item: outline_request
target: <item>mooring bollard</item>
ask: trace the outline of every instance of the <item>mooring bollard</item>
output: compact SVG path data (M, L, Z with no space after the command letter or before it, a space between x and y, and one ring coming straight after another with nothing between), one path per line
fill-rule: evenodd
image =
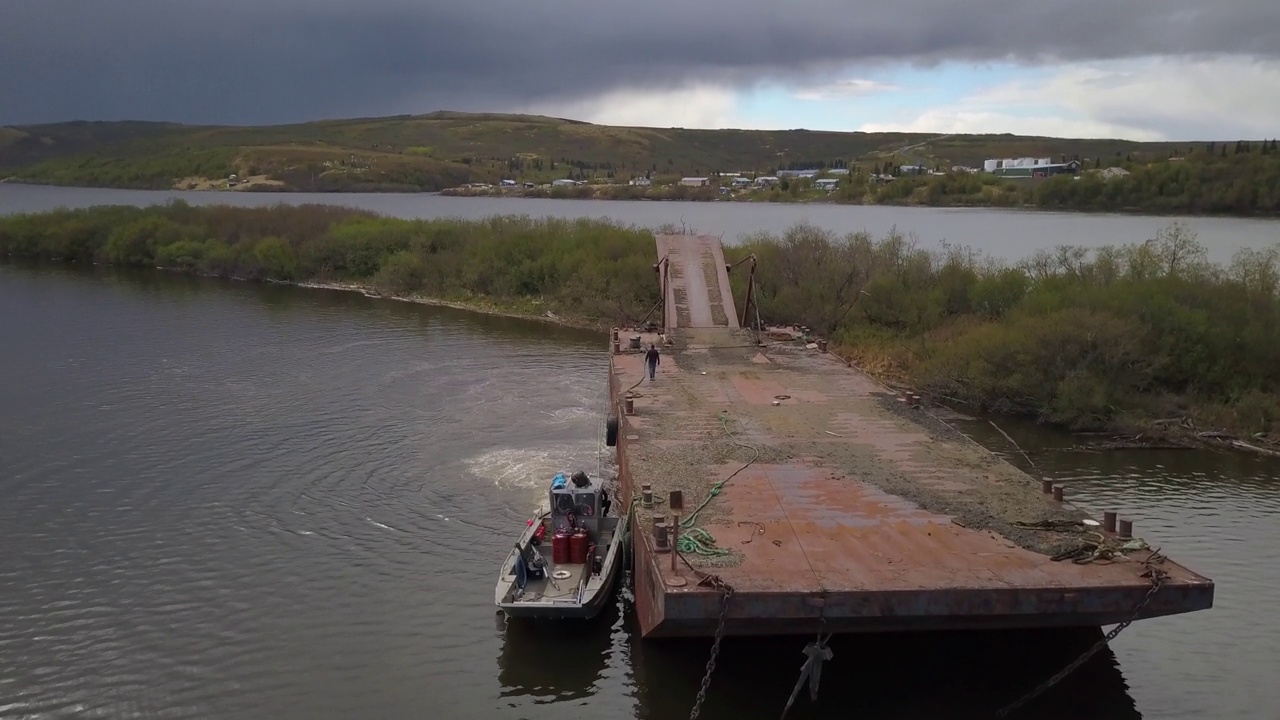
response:
M1050 479L1042 479L1042 492L1045 494L1051 494L1053 491L1053 481Z
M653 495L651 485L650 483L644 483L641 485L642 495L642 506L646 508L653 508Z
M1058 502L1062 502L1064 498L1064 491L1063 486L1059 485L1055 485L1053 488L1053 499Z
M1132 532L1133 524L1131 520L1127 519L1118 519L1118 536L1125 539L1132 538Z
M1113 511L1104 511L1103 516L1103 528L1106 532L1115 533L1117 529L1117 514Z
M630 397L626 397L624 400L624 406L626 414L630 415L634 413L634 399Z
M667 523L654 523L653 528L653 550L656 552L666 552L672 549L667 542Z
M683 495L681 490L674 490L669 493L668 506L672 514L671 531L670 542L673 548L671 564L671 570L676 572L677 566L676 560L679 553L679 544L680 518L683 508Z
M823 353L827 352L827 346L828 348L827 340L823 339L819 339L817 342L818 350Z

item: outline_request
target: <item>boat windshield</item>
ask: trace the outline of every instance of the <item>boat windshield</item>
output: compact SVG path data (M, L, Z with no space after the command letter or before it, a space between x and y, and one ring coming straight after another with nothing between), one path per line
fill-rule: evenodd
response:
M576 507L576 511L579 515L589 517L596 515L598 510L597 505L597 495L593 492L580 492L574 494L574 503Z

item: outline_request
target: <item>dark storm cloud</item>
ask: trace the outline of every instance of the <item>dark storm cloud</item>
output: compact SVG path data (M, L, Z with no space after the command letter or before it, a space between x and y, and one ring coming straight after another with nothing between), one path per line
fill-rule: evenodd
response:
M1280 53L1280 4L1274 0L1228 0L1212 5L1199 0L968 0L844 0L648 0L636 3L601 0L206 0L0 0L0 123L84 119L157 119L197 122L257 123L431 111L435 109L499 110L587 96L618 87L674 87L690 81L742 82L795 75L858 60L1000 60L1041 61L1115 58L1151 54L1245 53L1273 57Z

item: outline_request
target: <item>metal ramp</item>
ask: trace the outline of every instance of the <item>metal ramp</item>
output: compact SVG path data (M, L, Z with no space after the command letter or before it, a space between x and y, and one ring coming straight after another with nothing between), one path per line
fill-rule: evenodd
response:
M740 326L737 316L720 239L712 235L656 235L656 247L659 260L657 267L663 292L663 326L668 329L683 328L736 328Z

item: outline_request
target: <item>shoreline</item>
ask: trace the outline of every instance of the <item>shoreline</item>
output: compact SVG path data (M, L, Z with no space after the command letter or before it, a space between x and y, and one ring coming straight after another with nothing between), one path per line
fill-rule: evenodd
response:
M1095 453L1116 450L1215 450L1241 453L1280 460L1280 450L1253 444L1249 440L1229 432L1196 428L1188 416L1175 422L1165 419L1153 419L1139 426L1116 426L1100 432L1075 432L1054 423L1045 423L1070 437L1085 440L1063 451ZM468 301L420 296L402 296L380 291L372 286L354 283L291 281L205 274L174 267L155 266L155 270L172 274L211 278L243 283L285 286L311 290L324 290L359 293L367 298L446 308L481 315L549 324L569 329L608 333L612 323L558 315L548 310L538 313L523 311L489 299ZM855 348L839 343L832 343L828 351L851 369L862 374L892 393L928 397L933 393L916 391L913 382L894 372L878 373L868 369L868 362L859 359ZM1028 417L979 409L976 413L969 403L958 401L962 407L943 401L951 398L930 397L929 408L973 420L987 419L1000 433L1005 433L991 418L1006 418L1026 422L1039 422ZM99 267L113 267L105 264L92 263Z
M998 426L993 418L1007 418L1052 428L1082 441L1060 451L1094 453L1117 450L1214 450L1245 453L1280 460L1280 446L1268 442L1269 448L1256 443L1257 437L1240 436L1228 431L1197 427L1191 412L1175 418L1151 418L1131 424L1116 423L1102 431L1074 431L1054 422L1042 421L1029 416L974 407L971 403L927 390L917 390L917 384L900 372L887 371L880 373L869 370L869 358L861 358L854 347L841 343L832 343L827 351L851 368L861 372L891 393L926 400L923 410L943 409L946 414L972 421L985 419L1021 453L1026 456L1021 447ZM947 422L946 418L937 417L938 421Z
M1105 432L1080 433L1055 425L1049 425L1073 438L1097 438L1103 441L1077 444L1068 450L1076 452L1102 452L1112 450L1208 450L1231 451L1280 459L1280 451L1252 444L1230 433L1184 427L1180 424L1153 421L1139 428L1118 426ZM581 319L559 316L549 312L541 315L521 312L510 308L417 296L408 297L382 293L373 288L359 284L267 281L302 288L358 292L372 299L389 300L441 307L490 316L541 322L574 329L608 332L609 323L591 323ZM841 345L834 345L828 350L849 368L864 375L891 392L910 395L915 393L911 382L895 375L874 373L856 360L851 348ZM931 407L975 421L981 418L958 409L953 405L935 400ZM982 411L981 415L1015 419L1021 422L1033 421L1026 417ZM1003 430L988 417L989 422L1003 435ZM1170 432L1174 428L1180 428L1184 432ZM250 279L235 278L252 283ZM1018 452L1023 450L1014 443Z
M1174 211L1135 207L1123 208L1080 208L1044 207L1034 204L915 203L911 202L867 202L816 197L778 200L716 196L712 197L663 197L641 196L608 197L606 193L556 195L548 192L469 192L448 188L431 193L444 197L465 198L559 200L621 202L675 202L747 204L788 206L793 205L810 205L912 209L995 211L1055 214L1139 216L1185 219L1190 218L1227 218L1261 220L1280 220L1280 213L1218 213Z
M1187 266L1185 282L1170 285L1167 272L1115 284L1089 279L1096 264L1043 268L1063 282L1035 290L1028 268L902 246L900 235L839 237L835 232L797 222L784 235L754 235L730 255L757 255L777 270L771 282L798 281L794 291L772 292L771 323L804 323L848 350L870 374L917 390L932 403L993 411L993 416L1020 417L1074 431L1102 431L1113 445L1149 445L1153 437L1173 437L1199 444L1245 443L1279 451L1273 349L1264 330L1273 306L1242 302L1249 289L1220 263ZM612 325L651 315L660 294L652 276L653 233L605 219L510 218L412 221L319 204L230 207L176 202L160 207L115 206L11 216L0 221L0 251L17 259L94 263L295 286L339 291L600 333ZM1151 244L1113 246L1112 261L1127 262L1146 252L1206 253L1191 231L1181 226L1158 231ZM1272 249L1239 259L1237 272L1272 278L1279 258ZM1184 312L1149 317L1131 312L1141 294ZM813 248L803 264L785 272L789 248L795 241ZM885 269L868 277L831 275L832 262L855 274L858 264ZM1178 357L1189 347L1201 347L1202 361L1190 365ZM905 262L915 269L906 279L891 271ZM851 298L840 289L857 285L870 289ZM850 316L863 293L876 300ZM953 265L963 272L958 285L947 271ZM964 292L957 301L938 289Z
M414 196L419 195L460 198L662 203L666 202L719 203L787 206L807 205L892 208L911 210L918 209L1013 212L1047 214L1102 215L1183 219L1229 219L1280 221L1280 214L1254 213L1250 214L1230 213L1185 212L1142 208L1126 208L1120 209L1043 207L1033 204L937 204L847 201L819 198L811 198L781 201L763 199L707 198L690 197L676 198L652 197L605 197L594 194L557 196L547 193L481 193L451 192L452 188L439 190L393 189L373 190L360 188L333 190L304 190L275 185L262 185L240 189L183 189L171 187L155 188L67 184L3 178L0 184L37 188L61 188L79 190L95 190L212 195L319 195L340 197L350 195Z
M396 301L435 307L441 307L495 317L541 322L572 329L608 332L609 323L587 321L583 319L560 316L547 310L540 314L525 312L493 302L472 302L420 296L402 296L380 291L373 287L354 283L300 282L273 280L256 281L248 278L232 278L238 281L249 282L262 282L308 289L316 289L346 292L357 292L371 299ZM166 269L174 272L183 273L181 269Z

